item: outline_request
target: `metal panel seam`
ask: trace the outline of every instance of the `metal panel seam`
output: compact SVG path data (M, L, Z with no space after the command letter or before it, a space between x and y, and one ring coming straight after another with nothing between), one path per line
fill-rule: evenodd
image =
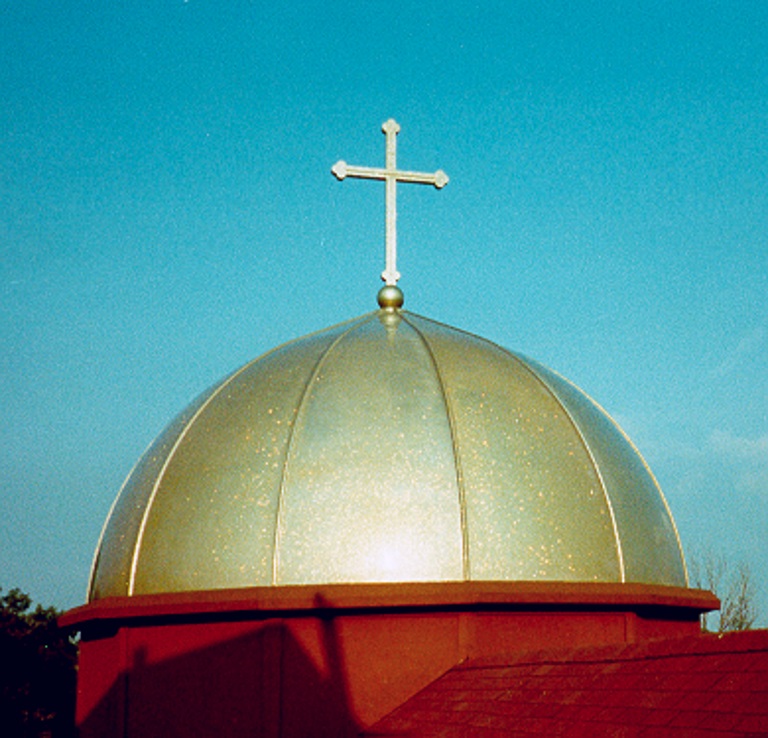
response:
M156 441L153 439L135 463L121 486L119 491L112 503L108 514L102 527L100 535L93 555L86 596L86 600L90 601L92 596L95 583L96 573L101 552L101 549L107 529L112 518L118 503L126 487L133 476L145 455Z
M468 524L467 520L466 497L465 483L462 468L459 449L456 437L456 423L452 406L445 388L445 383L434 353L426 336L408 317L406 313L401 313L402 320L412 328L423 344L432 364L437 380L438 386L446 411L449 429L459 500L461 534L462 538L462 573L464 581L470 581L471 577Z
M602 489L604 498L610 514L616 546L621 582L626 582L626 576L623 549L612 501L600 468L584 435L580 426L568 409L553 386L531 366L507 349L499 347L504 351L546 388L562 409L576 431L589 457ZM559 373L554 372L564 381L578 390L579 388ZM613 421L611 417L599 406L603 413Z
M669 521L675 534L675 538L683 567L683 572L686 584L689 584L687 567L683 550L682 544L676 524L670 508L662 489L650 467L637 447L631 439L620 426L599 402L589 397L592 403L604 414L633 450L651 479L661 499ZM569 380L562 378L572 384Z
M286 483L287 469L293 446L300 415L309 395L312 385L329 355L337 345L353 331L372 321L378 313L374 312L362 317L338 336L321 354L316 361L303 388L285 446L285 452L282 463L275 516L275 522L273 530L272 567L271 585L277 585L279 562L279 546L282 535L284 512L284 500Z
M216 397L239 376L257 362L283 348L284 344L273 349L261 355L255 359L245 364L220 383L186 423L184 427L168 453L156 480L145 507L134 548L129 579L128 595L134 595L135 578L144 534L150 513L160 486L173 457L195 422Z

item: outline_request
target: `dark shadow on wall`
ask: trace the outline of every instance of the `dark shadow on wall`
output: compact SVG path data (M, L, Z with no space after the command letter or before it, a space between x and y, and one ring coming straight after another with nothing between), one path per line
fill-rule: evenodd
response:
M183 640L178 628L215 628L216 624L157 625L140 635L149 645L136 645L129 657L130 668L122 670L105 695L80 722L80 738L282 738L351 738L358 735L362 727L355 721L349 705L342 657L334 630L333 619L319 622L320 638L306 640L320 644L318 653L310 654L294 633L288 621L274 620L241 624L248 632L215 644L189 650L169 658L157 658L155 645L167 637ZM129 632L128 639L140 644L140 638Z

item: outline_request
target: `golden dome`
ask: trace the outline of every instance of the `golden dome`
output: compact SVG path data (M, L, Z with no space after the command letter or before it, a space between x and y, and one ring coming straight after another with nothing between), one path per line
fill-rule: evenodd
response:
M475 336L390 306L277 348L239 369L193 402L154 442L127 478L102 533L92 572L89 600L122 595L273 585L396 582L548 580L652 583L685 586L686 574L677 533L662 493L636 449L606 413L571 383L541 365Z

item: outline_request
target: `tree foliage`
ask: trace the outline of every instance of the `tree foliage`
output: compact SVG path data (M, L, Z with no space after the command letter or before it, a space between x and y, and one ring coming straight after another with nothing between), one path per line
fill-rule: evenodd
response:
M702 616L702 629L706 632L742 631L752 628L759 614L755 602L757 592L751 570L744 562L733 564L723 556L709 551L692 558L690 564L690 577L692 586L712 591L721 601L720 613L709 613Z
M18 589L11 589L5 595L0 588L0 734L5 738L37 738L41 735L50 735L54 738L67 738L74 735L74 711L76 683L77 644L74 639L58 627L57 619L61 613L53 607L44 607L38 604L33 608L30 596Z

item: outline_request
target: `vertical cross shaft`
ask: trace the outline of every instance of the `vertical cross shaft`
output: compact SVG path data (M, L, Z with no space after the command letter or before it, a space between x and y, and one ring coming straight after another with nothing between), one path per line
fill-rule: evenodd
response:
M401 129L394 119L390 119L383 124L382 129L386 136L386 151L385 162L387 174L386 179L385 205L386 211L385 269L381 277L387 285L396 285L401 275L397 270L396 264L397 256L397 219L396 196L397 179L396 154L397 135Z
M396 190L397 182L408 182L420 184L431 184L439 190L449 182L447 175L441 170L431 173L426 173L398 170L396 159L396 137L401 128L394 119L390 119L383 124L382 129L386 136L386 146L385 169L347 165L344 161L337 162L332 169L332 173L340 180L348 177L366 179L384 180L386 187L385 199L386 213L386 260L385 269L381 276L387 285L395 285L401 276L397 270L397 226Z

